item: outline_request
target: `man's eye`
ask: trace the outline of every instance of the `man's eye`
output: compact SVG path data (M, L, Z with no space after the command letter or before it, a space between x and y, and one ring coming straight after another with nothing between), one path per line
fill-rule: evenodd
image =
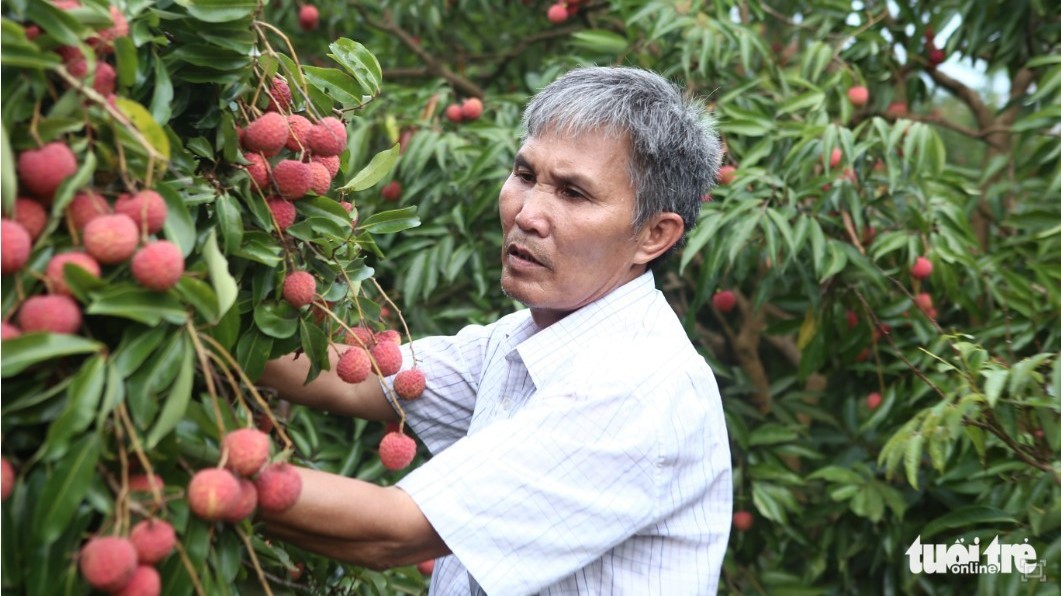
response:
M583 194L577 190L569 187L564 187L559 191L565 198L574 199L581 199L585 198Z
M524 170L515 170L512 175L525 182L534 182L534 177L532 173L528 171Z

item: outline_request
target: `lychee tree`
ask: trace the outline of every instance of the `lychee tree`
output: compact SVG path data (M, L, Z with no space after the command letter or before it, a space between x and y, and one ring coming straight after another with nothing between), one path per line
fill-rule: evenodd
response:
M412 567L381 573L345 566L272 542L252 522L255 509L283 510L297 498L300 485L288 462L388 483L416 456L401 426L388 434L404 447L402 466L376 455L384 428L292 408L253 384L267 359L297 351L312 362L311 379L329 364L329 352L340 351L352 326L366 330L367 373L382 374L397 364L395 336L409 338L398 308L375 281L372 263L385 257L376 239L419 225L413 209L380 210L359 217L358 204L392 169L399 148L365 154L347 136L382 89L377 58L360 42L336 35L316 64L305 63L265 3L193 0L170 2L78 0L3 2L2 290L3 476L2 584L5 592L43 594L144 589L135 593L212 594L290 590L318 593L387 593L422 590L423 576Z

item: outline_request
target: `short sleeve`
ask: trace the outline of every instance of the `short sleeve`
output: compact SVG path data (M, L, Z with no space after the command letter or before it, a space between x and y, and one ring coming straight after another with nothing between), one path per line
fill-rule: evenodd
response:
M516 413L460 440L402 479L397 485L410 495L452 551L488 594L532 594L579 570L654 520L660 472L657 464L660 422L652 410L628 395L611 394L590 397L541 393Z

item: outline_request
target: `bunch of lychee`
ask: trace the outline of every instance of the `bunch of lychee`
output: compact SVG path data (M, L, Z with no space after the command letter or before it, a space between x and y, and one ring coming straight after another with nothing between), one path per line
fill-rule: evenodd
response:
M385 377L398 374L401 369L403 359L400 347L400 334L393 330L386 330L375 333L364 327L358 326L350 329L343 342L350 347L340 356L336 369L338 376L345 382L355 384L367 380L370 374L378 369L379 374Z
M108 56L114 53L114 41L119 38L128 36L130 28L125 16L116 6L109 6L111 25L98 30L97 34L86 40L94 51L94 70L89 71L89 63L79 46L59 46L56 51L62 59L67 72L87 85L91 82L91 87L99 94L109 99L114 96L117 79L116 69L107 60ZM81 7L80 0L60 0L52 3L63 11ZM32 25L26 28L27 37L33 38L40 34L39 26Z
M483 104L482 100L476 97L465 98L460 104L452 104L447 107L444 113L446 118L452 122L457 123L474 121L482 115L483 109Z
M114 594L132 596L157 595L161 593L161 577L156 567L174 551L177 540L173 526L165 520L154 518L141 520L133 526L127 537L113 536L97 536L92 538L81 548L78 559L78 565L84 579L94 588Z

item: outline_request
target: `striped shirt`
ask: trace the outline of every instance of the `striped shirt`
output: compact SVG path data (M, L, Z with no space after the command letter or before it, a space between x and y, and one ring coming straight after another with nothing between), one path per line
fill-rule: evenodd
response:
M669 595L715 594L730 527L732 504L730 452L719 392L712 372L691 344L681 324L647 273L541 330L524 309L487 326L468 326L452 337L431 337L415 341L411 347L428 381L423 397L404 404L409 424L433 456L397 484L409 494L453 553L437 560L430 588L431 596L474 595L664 594ZM406 345L405 366L411 366L411 353Z

